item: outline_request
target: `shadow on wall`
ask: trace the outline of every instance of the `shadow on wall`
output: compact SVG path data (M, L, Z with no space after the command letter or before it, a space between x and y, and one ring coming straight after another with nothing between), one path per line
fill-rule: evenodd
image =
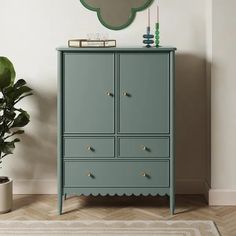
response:
M208 160L208 149L207 144L208 138L207 125L208 127L207 116L207 109L209 109L207 98L208 90L207 92L206 63L206 59L202 57L198 57L190 54L177 54L176 57L176 179L180 182L203 181L206 179L208 170L207 166Z
M44 92L43 88L42 90L38 91L34 90L34 94L31 98L31 106L33 106L33 111L31 115L31 121L30 128L26 130L26 134L22 138L22 142L21 149L19 154L21 157L22 168L14 168L14 174L17 178L21 180L28 179L42 179L46 180L51 179L55 180L56 172L56 135L57 129L56 122L56 118L57 98L56 89L54 93L52 91ZM37 186L32 185L32 188L36 188ZM29 191L37 192L33 189Z

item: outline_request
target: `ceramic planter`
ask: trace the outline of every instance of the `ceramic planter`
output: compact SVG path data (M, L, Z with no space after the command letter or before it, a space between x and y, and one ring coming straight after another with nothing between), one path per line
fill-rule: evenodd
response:
M5 213L11 211L12 207L12 200L13 202L12 186L13 182L11 178L8 182L0 184L0 214L3 213Z

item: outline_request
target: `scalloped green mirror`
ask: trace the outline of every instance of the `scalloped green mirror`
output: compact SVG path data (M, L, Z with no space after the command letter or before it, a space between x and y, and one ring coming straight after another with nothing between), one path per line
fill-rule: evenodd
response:
M108 28L114 30L120 30L125 28L131 24L135 18L136 12L141 11L145 9L150 6L153 1L154 0L80 0L83 5L88 9L94 11L98 12L97 13L98 18L103 25Z

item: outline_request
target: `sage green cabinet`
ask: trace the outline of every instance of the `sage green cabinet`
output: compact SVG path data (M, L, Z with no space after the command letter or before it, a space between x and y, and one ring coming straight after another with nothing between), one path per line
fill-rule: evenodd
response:
M59 213L62 214L62 207L63 197L69 194L86 195L132 195L168 195L170 199L170 209L173 214L175 206L174 175L174 70L175 48L158 48L91 48L58 48L58 55L58 178L58 201Z

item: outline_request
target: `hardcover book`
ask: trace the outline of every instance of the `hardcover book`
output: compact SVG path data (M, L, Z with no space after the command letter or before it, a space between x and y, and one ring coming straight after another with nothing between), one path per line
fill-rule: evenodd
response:
M80 47L78 48L85 47L93 47L91 48L98 47L116 47L116 40L94 40L78 39L73 39L68 41L68 46L71 47Z

